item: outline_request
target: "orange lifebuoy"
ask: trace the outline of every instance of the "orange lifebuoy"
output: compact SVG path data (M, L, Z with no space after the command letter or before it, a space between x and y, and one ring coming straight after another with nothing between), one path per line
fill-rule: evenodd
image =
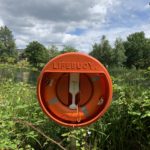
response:
M94 122L103 115L109 106L112 98L112 83L109 74L105 68L102 64L92 57L84 54L79 53L75 53L67 53L56 57L50 61L48 63L43 69L38 80L37 93L39 102L44 112L52 119L58 123L65 126L73 126L71 127L84 126L90 124ZM76 95L75 100L76 105L76 109L70 109L69 105L71 104L72 95L69 92L69 83L70 73L75 73L79 74L79 91Z

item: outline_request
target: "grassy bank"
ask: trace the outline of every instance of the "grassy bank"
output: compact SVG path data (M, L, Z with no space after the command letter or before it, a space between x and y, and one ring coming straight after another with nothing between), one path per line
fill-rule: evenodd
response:
M26 60L21 60L23 61L19 61L19 62L14 64L6 63L0 63L0 69L6 69L4 68L9 69L24 69L30 71L38 71L38 69L30 65Z
M62 127L56 124L50 120L45 116L41 110L37 101L36 94L36 85L32 85L25 82L16 82L11 79L5 80L1 80L0 85L0 149L70 149L74 145L78 149L85 150L83 149L89 150L93 149L94 150L100 149L113 150L129 150L133 149L140 150L148 150L150 145L150 133L149 135L150 128L149 124L150 120L150 72L147 70L136 70L120 69L111 69L110 74L112 75L113 83L113 100L110 108L104 116L100 120L88 127L75 129ZM75 144L71 144L74 140Z

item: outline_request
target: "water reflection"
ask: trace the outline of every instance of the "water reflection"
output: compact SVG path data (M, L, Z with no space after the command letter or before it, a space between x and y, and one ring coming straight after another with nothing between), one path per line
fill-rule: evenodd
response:
M1 68L0 71L0 81L7 80L11 79L12 81L17 82L24 82L32 84L36 84L37 80L38 77L40 72L38 71L32 71L28 69L22 68Z

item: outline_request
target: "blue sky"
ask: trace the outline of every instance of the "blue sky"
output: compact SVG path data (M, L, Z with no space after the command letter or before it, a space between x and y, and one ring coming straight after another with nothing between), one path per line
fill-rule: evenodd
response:
M102 35L106 35L112 45L117 37L120 37L125 40L128 35L135 32L141 31L145 32L146 37L150 37L150 9L149 0L84 0L75 0L43 0L45 1L37 0L28 0L20 2L20 0L0 0L0 26L7 25L13 32L14 37L18 48L25 48L28 43L34 40L39 41L47 47L53 44L57 46L64 45L74 46L74 47L83 52L88 53L92 48L92 44L100 41Z
M68 34L75 35L79 36L83 34L88 30L81 28L79 28L78 27L73 30L74 31L68 32Z
M150 23L150 7L147 0L136 0L136 2L134 1L126 1L117 7L114 13L108 12L108 21L110 22L111 26L111 28L118 27L132 27L137 25L135 24L143 25L145 23Z

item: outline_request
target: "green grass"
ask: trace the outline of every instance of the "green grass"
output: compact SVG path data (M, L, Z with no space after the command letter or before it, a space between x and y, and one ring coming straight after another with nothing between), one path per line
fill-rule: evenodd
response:
M150 146L150 133L149 135L150 127L150 72L147 70L129 70L124 68L120 69L115 69L109 70L113 80L113 100L110 108L104 116L100 120L88 127L75 129L62 127L53 122L46 117L41 110L38 103L36 96L36 85L30 84L23 82L15 82L11 79L7 80L1 80L0 85L0 149L46 149L64 149L60 146L62 146L67 149L71 149L74 145L78 149L85 150L83 149L89 150L93 149L94 150L130 150L134 149L139 150L148 150Z
M27 61L23 60L15 64L7 63L0 63L0 69L6 69L4 68L9 69L7 68L12 69L23 69L27 71L37 71L38 69L30 65Z

